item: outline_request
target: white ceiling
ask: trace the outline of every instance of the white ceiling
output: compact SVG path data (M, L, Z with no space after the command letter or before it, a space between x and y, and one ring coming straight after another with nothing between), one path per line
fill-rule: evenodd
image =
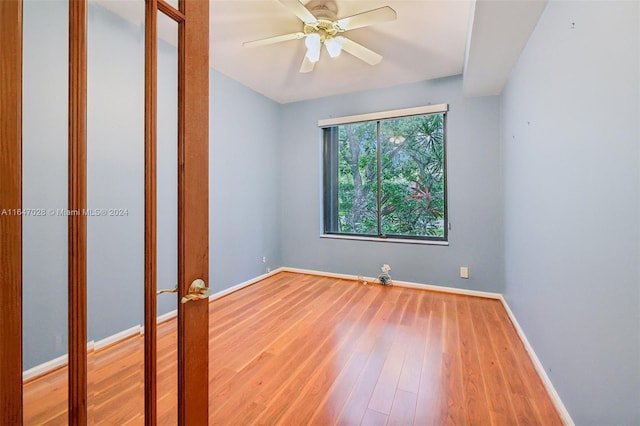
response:
M472 6L472 1L386 0L337 0L338 18L344 17L384 6L390 6L397 12L398 20L349 31L344 35L382 55L384 59L377 65L371 66L344 52L338 58L332 59L325 52L310 74L300 74L299 70L305 51L304 40L294 40L256 48L243 48L242 42L300 31L304 25L292 12L276 0L211 0L211 63L212 67L273 100L283 103L461 74L463 70L467 34Z
M499 94L546 5L548 0L336 0L339 18L390 5L397 13L397 20L346 32L346 36L383 56L383 61L373 67L344 52L333 60L325 52L311 74L298 73L305 51L304 40L295 40L254 48L242 47L243 42L301 31L304 24L278 0L211 0L210 63L213 68L248 87L280 103L286 103L462 74L464 96L486 96ZM94 0L135 23L143 21L143 7L132 7L142 1ZM175 31L166 31L164 20L159 20L158 35L168 41L175 39Z
M469 29L469 40L465 65L463 83L463 89L465 96L470 97L477 96L500 95L512 69L515 65L535 26L547 3L547 0L514 0L506 1L484 0L476 0L472 22Z

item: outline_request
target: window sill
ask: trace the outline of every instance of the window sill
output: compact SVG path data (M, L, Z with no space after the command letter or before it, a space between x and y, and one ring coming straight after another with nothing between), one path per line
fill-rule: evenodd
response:
M372 237L358 236L349 235L331 234L321 234L320 238L334 239L378 242L408 244L427 245L448 246L450 242L446 241L423 240L411 239L387 238Z

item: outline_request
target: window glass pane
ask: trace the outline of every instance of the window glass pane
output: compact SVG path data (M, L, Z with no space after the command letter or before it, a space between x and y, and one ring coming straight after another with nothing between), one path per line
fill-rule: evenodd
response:
M143 0L129 1L90 1L88 7L87 40L87 205L89 213L87 220L87 331L90 351L88 355L88 385L89 424L140 424L144 418L144 340L140 330L144 320L144 205L145 201L144 186L145 46L143 25L145 5Z
M177 47L178 31L178 24L162 13L158 13L157 18L158 33L157 50L157 160L156 168L157 178L157 241L157 290L174 288L178 282L178 51ZM178 393L177 364L177 292L159 295L157 301L158 324L157 329L157 385L158 425L177 425L177 397Z
M381 192L381 234L386 235L421 236L441 238L445 236L445 219L444 138L443 113L381 121L380 126L382 191Z
M339 127L338 178L338 216L339 232L360 234L377 235L377 127L375 122L365 122L344 125Z
M22 216L22 255L23 377L24 425L46 424L63 425L69 423L67 406L68 298L68 83L69 10L67 1L51 1L29 0L23 2L23 90L22 197L23 209L33 209L33 213ZM0 424L7 424L0 414Z
M325 128L323 136L324 150L324 221L326 233L401 238L447 240L445 130L445 112L381 120L351 123Z
M175 8L175 9L179 10L179 0L166 0L168 4L169 4Z

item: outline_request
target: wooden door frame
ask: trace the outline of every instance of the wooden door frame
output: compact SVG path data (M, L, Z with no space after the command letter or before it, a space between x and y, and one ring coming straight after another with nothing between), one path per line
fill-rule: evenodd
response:
M156 169L157 149L157 15L158 7L157 0L146 0L145 7L145 172L145 243L144 326L144 370L145 392L145 426L153 426L157 425L157 382L156 378L157 364L157 298L156 294L157 288L157 174Z
M23 423L22 398L22 222L17 211L22 208L22 17L22 1L0 1L0 37L3 47L0 56L0 301L0 370L0 418L8 424L19 425ZM8 214L1 214L4 209L8 210Z
M157 12L163 13L178 24L178 257L178 300L187 294L190 283L199 277L208 283L208 224L209 60L209 0L179 0L179 11L163 0L146 0L145 21L145 226L145 419L146 425L155 425L157 414L155 373L157 362L156 329L156 258L156 223L157 201L156 197L157 97ZM178 425L208 424L208 303L203 300L187 304L178 303Z
M68 414L69 424L75 426L87 425L88 419L88 405L87 384L88 376L87 353L87 263L86 258L87 246L86 215L68 215L68 378ZM69 68L68 157L68 205L69 211L85 212L87 207L87 155L87 6L87 0L69 0Z
M20 211L22 202L22 0L0 1L0 36L4 42L0 60L0 291L0 417L9 424L23 424L22 377L22 226ZM178 201L179 256L178 261L179 297L187 294L189 285L197 277L208 283L208 225L209 11L209 0L180 0L180 11L176 14L174 9L162 0L147 0L147 16L153 6L173 18L182 18L179 33ZM68 233L69 239L69 425L87 425L87 333L86 216L69 215ZM69 0L69 210L86 210L87 0ZM206 424L208 419L208 302L202 300L178 305L178 408L179 425ZM145 83L145 232L153 231L153 235L145 238L145 413L146 424L156 424L155 360L156 301L155 264L155 126L156 80L155 75ZM145 76L157 68L155 47L151 53L145 52Z
M180 0L179 7L186 20L179 26L178 103L179 108L178 131L178 261L179 295L187 295L189 284L200 277L209 285L208 213L209 177L208 171L209 123L209 0ZM209 350L208 299L178 305L178 425L208 425Z

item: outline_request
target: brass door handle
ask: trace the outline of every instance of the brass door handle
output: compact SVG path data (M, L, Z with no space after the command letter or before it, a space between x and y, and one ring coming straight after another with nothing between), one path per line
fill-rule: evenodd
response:
M178 291L178 285L176 284L175 288L171 289L164 289L157 291L157 295L159 295L165 293L177 293Z
M191 284L188 290L188 294L181 299L181 303L186 303L193 300L197 300L208 299L208 292L209 288L205 284L204 280L200 279L195 279Z

